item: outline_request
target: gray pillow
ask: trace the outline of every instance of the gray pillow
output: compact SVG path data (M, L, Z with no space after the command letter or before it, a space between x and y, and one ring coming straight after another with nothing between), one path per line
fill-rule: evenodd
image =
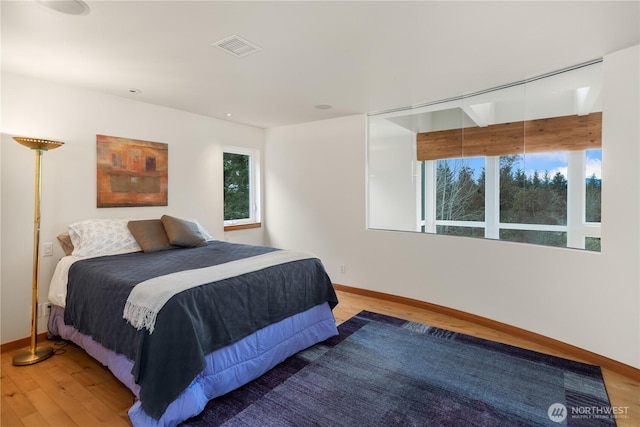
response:
M64 252L66 256L70 256L73 253L74 247L69 234L68 232L65 232L57 236L57 239Z
M195 247L206 246L207 242L201 232L200 232L197 224L193 222L166 215L162 215L161 220L167 235L170 243L173 245L185 247Z
M142 248L143 252L154 252L173 248L170 242L162 222L160 219L151 219L147 220L141 220L129 221L127 226L141 248Z

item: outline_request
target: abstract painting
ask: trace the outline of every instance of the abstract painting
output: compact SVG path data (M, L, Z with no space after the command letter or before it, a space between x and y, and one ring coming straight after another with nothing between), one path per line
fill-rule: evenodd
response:
M97 208L117 207L168 206L168 144L102 135L97 135Z

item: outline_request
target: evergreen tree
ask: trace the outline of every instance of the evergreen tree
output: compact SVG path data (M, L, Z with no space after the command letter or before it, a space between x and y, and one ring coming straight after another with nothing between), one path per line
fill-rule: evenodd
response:
M596 178L595 174L593 174L588 181L586 185L586 213L585 218L587 222L601 222L601 181Z
M249 156L240 154L230 153L224 153L223 159L224 181L224 220L244 219L250 217L250 187L249 164Z
M520 155L500 156L499 176L500 194L500 221L506 223L561 225L567 225L567 195L568 185L567 178L560 172L556 172L552 177L547 169L543 172L535 171L528 177L519 165L522 159ZM474 171L461 159L437 161L437 205L436 218L440 220L483 221L485 216L484 205L485 198L486 172L483 168L477 181L473 178ZM566 247L566 232L537 231L501 229L499 239L540 244L551 246ZM593 175L586 183L586 221L591 222L601 222L601 181ZM437 226L437 233L483 237L482 228ZM600 239L587 239L586 244L588 250L599 250Z

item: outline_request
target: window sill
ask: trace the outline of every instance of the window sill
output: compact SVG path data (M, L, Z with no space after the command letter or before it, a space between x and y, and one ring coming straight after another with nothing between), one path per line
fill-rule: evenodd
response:
M261 224L262 223L259 222L255 223L248 223L233 225L228 225L224 226L224 230L225 232L229 231L233 231L246 229L261 228Z

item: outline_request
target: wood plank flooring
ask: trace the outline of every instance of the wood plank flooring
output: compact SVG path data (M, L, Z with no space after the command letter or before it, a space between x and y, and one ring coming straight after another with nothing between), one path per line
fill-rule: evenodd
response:
M32 366L18 367L12 365L11 358L16 352L2 353L1 358L0 372L1 382L1 414L0 423L1 427L26 426L82 427L103 426L131 426L126 410L133 404L133 394L114 377L109 371L73 344L44 342L40 345L51 345L60 353L49 359ZM334 311L337 323L341 323L362 310L368 310L517 346L575 360L571 355L549 349L521 338L500 332L449 316L390 301L338 291L340 303ZM640 425L640 383L616 373L603 369L603 375L612 405L626 412L626 417L619 416L616 421L619 427L635 427Z

